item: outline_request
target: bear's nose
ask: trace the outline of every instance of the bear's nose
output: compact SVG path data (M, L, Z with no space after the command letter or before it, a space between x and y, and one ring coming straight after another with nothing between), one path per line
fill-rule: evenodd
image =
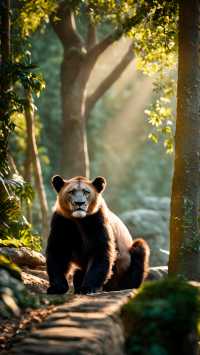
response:
M79 206L80 207L84 205L86 203L82 201L75 201L75 204Z

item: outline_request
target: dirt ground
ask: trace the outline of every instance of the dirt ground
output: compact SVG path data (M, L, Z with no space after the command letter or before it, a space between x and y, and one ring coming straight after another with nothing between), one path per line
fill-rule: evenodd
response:
M0 351L3 355L3 353L8 354L8 350L14 341L18 340L20 337L24 337L36 324L41 322L50 314L56 310L56 305L44 305L37 309L26 309L25 311L21 311L21 315L18 317L13 316L11 319L6 320L0 317ZM24 283L31 292L38 293L45 293L48 286L48 280L47 275L45 270L37 270L33 269L23 268L22 274L22 278Z

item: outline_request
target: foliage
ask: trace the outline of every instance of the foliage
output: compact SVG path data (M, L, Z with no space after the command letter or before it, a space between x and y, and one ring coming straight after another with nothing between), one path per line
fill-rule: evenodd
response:
M33 33L42 25L49 22L49 15L51 15L55 10L57 6L57 1L53 0L33 0L29 1L25 0L21 0L21 9L16 18L15 25L17 28L22 38L28 37Z
M1 82L2 89L0 93L0 110L1 114L0 133L0 188L2 196L0 207L1 225L1 244L18 246L23 245L30 246L39 249L39 240L38 236L34 236L29 225L22 213L22 201L24 198L29 205L33 196L31 187L27 183L20 181L20 177L16 176L12 177L10 171L7 159L8 147L8 141L15 127L14 117L22 115L27 103L24 97L24 91L29 90L39 96L40 91L44 88L44 82L40 74L35 71L36 66L31 63L30 53L28 50L29 45L27 39L30 34L37 29L42 21L47 21L48 17L54 10L56 6L56 1L49 1L47 2L43 0L31 1L22 0L19 8L13 7L9 12L11 23L12 55L1 62Z
M24 202L31 204L33 197L33 191L30 185L24 181L20 176L14 176L13 179L0 178L0 192L1 196L0 211L0 218L1 222L0 227L0 246L13 246L15 247L26 246L39 251L41 248L40 243L40 239L38 235L32 232L29 224L25 218L22 213L22 206Z
M136 354L141 355L145 354L154 355L169 355L181 353L192 353L197 343L197 335L198 323L200 316L199 290L182 280L178 279L170 279L166 279L145 284L136 296L123 307L122 316L126 328L128 333L127 348L128 354Z
M160 139L163 143L167 153L172 153L173 149L173 129L174 121L173 98L175 97L176 87L176 83L175 78L177 58L177 32L178 14L177 1L163 2L155 1L147 17L137 26L131 29L128 34L134 41L134 51L137 57L137 66L139 70L148 75L154 74L155 78L154 87L154 101L146 111L148 122L153 126L153 130L148 137L156 144Z
M153 129L149 135L152 142L157 143L160 141L162 141L167 153L173 153L174 122L174 116L175 118L174 109L174 102L176 87L176 81L174 77L174 70L169 71L165 69L165 76L162 70L157 79L155 80L153 94L154 92L153 101L149 108L144 111L147 116L148 122L152 125Z

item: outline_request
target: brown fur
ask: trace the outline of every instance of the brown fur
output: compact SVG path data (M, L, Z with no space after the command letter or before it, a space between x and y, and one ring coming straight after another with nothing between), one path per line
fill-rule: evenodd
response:
M89 201L89 207L87 212L88 216L94 213L100 208L101 204L102 201L101 196L96 190L91 181L84 177L78 176L74 178L72 178L69 180L64 180L64 184L59 193L57 197L56 203L54 207L54 210L60 213L67 218L72 218L72 215L68 200L67 199L67 195L69 191L70 190L74 188L77 184L78 183L86 186L90 189L91 193Z

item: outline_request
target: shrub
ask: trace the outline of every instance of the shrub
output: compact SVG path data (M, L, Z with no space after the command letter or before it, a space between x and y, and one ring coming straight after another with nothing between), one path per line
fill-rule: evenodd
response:
M130 300L122 309L122 317L125 327L127 338L126 347L128 355L159 355L196 354L197 344L197 339L198 321L200 316L199 297L199 290L195 287L180 279L171 279L167 279L148 283L144 285L134 299Z

